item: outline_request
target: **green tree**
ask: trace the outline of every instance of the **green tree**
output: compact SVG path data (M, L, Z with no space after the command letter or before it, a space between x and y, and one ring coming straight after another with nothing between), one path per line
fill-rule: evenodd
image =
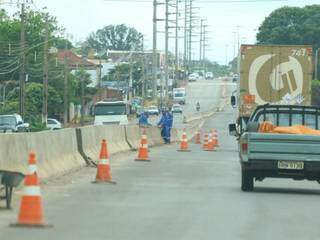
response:
M296 7L283 7L276 10L271 13L264 21L260 26L259 31L257 35L257 39L258 43L263 44L310 44L314 46L314 48L320 48L320 40L319 36L320 32L320 5L311 5L302 8Z
M40 118L42 110L42 93L43 89L42 84L36 83L28 83L26 86L26 120L27 120L32 122ZM57 116L62 110L63 106L62 99L60 95L53 87L49 86L48 89L48 116ZM18 88L15 88L8 94L7 98L8 102L2 106L0 112L3 113L14 113L18 112Z
M81 92L81 85L83 81L84 87L84 91L85 97L84 95L85 104L87 104L92 99L93 95L97 92L97 88L87 86L92 82L90 78L90 74L88 73L83 69L80 69L75 72L73 77L74 85L73 84L74 90L74 94L70 97L72 98L74 103L79 104L81 103L81 98L80 100Z
M126 86L129 86L130 72L130 65L126 63L121 64L117 65L112 69L110 70L109 74L103 77L102 81L115 81L119 83L121 82L123 83L124 82ZM138 62L134 62L132 66L132 72L133 88L135 91L137 96L142 94L142 79L143 75L142 68L142 63Z
M95 33L91 33L87 40L87 46L93 49L97 52L105 52L108 50L127 50L125 51L134 50L142 50L143 42L143 37L142 33L139 33L135 28L129 27L123 24L118 25L109 25L103 28L98 30Z
M31 90L26 89L26 98L29 98L29 95L33 96L33 91L37 91L43 80L43 72L44 40L45 18L47 17L49 25L49 48L54 47L59 49L67 47L69 49L73 46L68 40L57 37L56 34L62 30L58 25L56 18L48 14L45 9L37 11L30 9L26 9L26 48L21 50L20 43L20 37L21 25L18 12L10 17L4 10L0 11L0 85L9 80L14 83L7 85L6 92L17 93L18 85L20 61L20 55L23 50L26 55L26 71L28 75L28 83L39 83L36 88L33 84ZM63 63L59 63L55 54L49 53L49 96L53 93L60 99L63 99L64 73L64 68ZM10 98L10 93L5 105L1 107L1 113L7 113L18 112L18 101L17 94ZM58 117L62 112L62 104L54 105L55 101L51 101L49 97L48 107L49 115ZM69 81L69 99L76 99L76 95L77 79L70 74ZM30 107L37 107L41 112L42 100L37 103L26 107L27 116L30 116L29 111L33 114L39 112ZM25 103L28 105L30 99Z

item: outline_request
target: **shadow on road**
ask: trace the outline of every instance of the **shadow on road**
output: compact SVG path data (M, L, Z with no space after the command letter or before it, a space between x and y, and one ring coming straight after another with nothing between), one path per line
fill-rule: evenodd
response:
M255 187L254 189L254 193L266 193L271 194L269 193L284 194L292 194L311 195L320 195L320 190L312 189L308 189L290 188L291 189L286 188L282 188L264 187Z

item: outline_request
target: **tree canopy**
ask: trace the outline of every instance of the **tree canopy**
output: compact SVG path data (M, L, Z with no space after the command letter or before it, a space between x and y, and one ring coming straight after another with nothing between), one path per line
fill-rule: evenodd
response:
M18 12L10 17L4 10L0 10L0 81L2 105L0 105L0 113L11 113L18 112L18 98L20 59L23 50L26 56L26 72L28 76L26 84L26 114L25 118L32 123L40 118L42 107L42 92L45 34L44 35L45 23L45 18L48 18L49 30L49 42L48 40L49 49L53 47L60 49L72 49L72 44L66 39L59 37L59 33L63 30L58 24L55 17L49 15L45 9L36 11L26 8L26 46L22 49L20 45L20 38L21 24ZM64 72L65 68L64 63L59 61L55 53L49 51L48 56L49 63L48 94L48 112L49 116L59 118L63 112L63 106L62 102L64 91ZM70 102L80 103L80 88L81 90L80 80L84 80L86 85L91 82L87 74L80 70L69 74L68 81L68 98ZM85 91L86 97L94 94L96 89L90 88L86 86ZM2 95L5 91L5 96Z
M314 48L320 48L320 5L310 5L302 8L298 7L283 7L276 10L271 13L264 21L261 25L258 32L257 36L257 40L259 44L308 44L313 45Z
M143 37L142 33L138 32L135 28L129 27L123 24L118 25L109 25L103 28L98 30L94 33L91 33L86 42L88 47L94 49L98 53L105 52L108 50L122 50L126 51L135 50L141 50L143 45Z

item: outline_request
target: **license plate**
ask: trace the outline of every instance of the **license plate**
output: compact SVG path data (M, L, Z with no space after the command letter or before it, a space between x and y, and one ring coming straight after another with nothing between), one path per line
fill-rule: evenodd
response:
M303 170L304 168L304 162L299 162L283 161L278 161L278 169L282 169L297 170Z

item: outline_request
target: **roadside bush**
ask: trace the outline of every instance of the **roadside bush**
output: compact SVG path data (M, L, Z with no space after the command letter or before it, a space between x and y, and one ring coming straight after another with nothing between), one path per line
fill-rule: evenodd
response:
M312 86L311 101L312 105L316 106L320 106L320 80L313 80L312 82Z

